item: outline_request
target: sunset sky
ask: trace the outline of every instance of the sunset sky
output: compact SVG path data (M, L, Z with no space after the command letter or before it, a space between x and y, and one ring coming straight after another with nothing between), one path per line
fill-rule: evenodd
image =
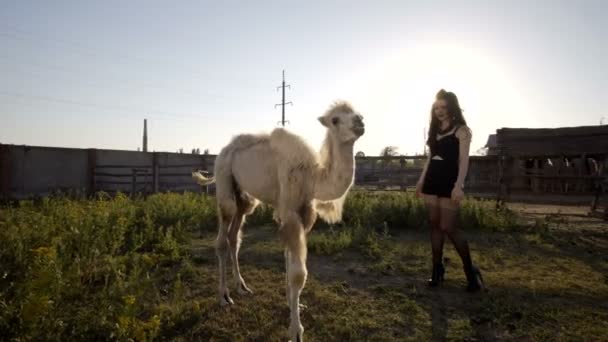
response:
M472 152L483 146L489 134L502 127L546 127L596 125L608 121L604 101L608 87L608 1L245 1L0 1L0 143L89 148L134 149L141 147L142 119L149 118L149 148L160 152L209 148L215 154L235 133L268 131L277 126L281 112L273 106L280 101L281 70L286 69L287 99L295 105L287 107L288 128L302 135L315 147L319 147L324 131L316 119L336 99L348 100L364 116L368 129L355 148L375 156L386 145L396 145L403 154L420 153L434 95L442 87L457 94L474 135Z

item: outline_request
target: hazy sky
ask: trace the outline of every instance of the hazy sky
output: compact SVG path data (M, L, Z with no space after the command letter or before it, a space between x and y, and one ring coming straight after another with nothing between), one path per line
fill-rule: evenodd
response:
M355 148L375 156L386 145L397 145L401 153L413 154L423 149L423 131L428 124L430 105L440 87L457 93L474 136L472 151L484 146L488 135L501 127L549 127L599 124L608 113L603 104L608 88L608 1L326 1L48 1L0 0L0 143L136 150L141 144L143 118L149 118L149 149L167 151L210 148L214 154L236 133L267 131L277 126L281 111L273 106L280 101L281 69L285 69L288 83L287 98L295 104L286 108L289 128L303 135L314 147L319 147L324 131L316 119L336 99L348 100L364 115L368 129Z

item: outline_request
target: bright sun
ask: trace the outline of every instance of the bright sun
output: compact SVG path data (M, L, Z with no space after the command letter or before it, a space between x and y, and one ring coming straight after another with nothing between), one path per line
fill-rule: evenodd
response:
M428 117L435 94L442 88L457 94L467 120L474 133L474 137L471 152L484 145L488 134L505 125L517 126L518 121L524 113L524 102L508 75L508 70L482 51L450 44L421 44L394 53L385 60L356 75L357 81L351 89L351 94L366 112L372 112L370 118L380 129L375 131L371 130L367 140L368 149L374 152L386 145L400 145L402 154L422 151L424 129L428 124Z

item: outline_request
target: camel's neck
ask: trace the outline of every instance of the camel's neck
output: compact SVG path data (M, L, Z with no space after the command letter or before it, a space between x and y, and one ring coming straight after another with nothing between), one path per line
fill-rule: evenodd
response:
M355 167L353 151L354 149L354 142L350 143L337 143L328 133L321 154L321 163L316 173L314 198L319 200L326 201L334 200L343 196L351 186L353 181Z

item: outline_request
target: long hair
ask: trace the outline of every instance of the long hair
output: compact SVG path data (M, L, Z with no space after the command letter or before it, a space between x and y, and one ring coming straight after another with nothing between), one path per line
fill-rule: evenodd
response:
M448 92L442 89L436 94L436 100L445 100L448 114L451 118L451 128L458 126L462 126L466 125L466 121L463 115L457 96L452 92ZM434 114L433 105L430 114L430 123L428 133L427 144L432 150L436 142L436 136L440 130L440 122Z

